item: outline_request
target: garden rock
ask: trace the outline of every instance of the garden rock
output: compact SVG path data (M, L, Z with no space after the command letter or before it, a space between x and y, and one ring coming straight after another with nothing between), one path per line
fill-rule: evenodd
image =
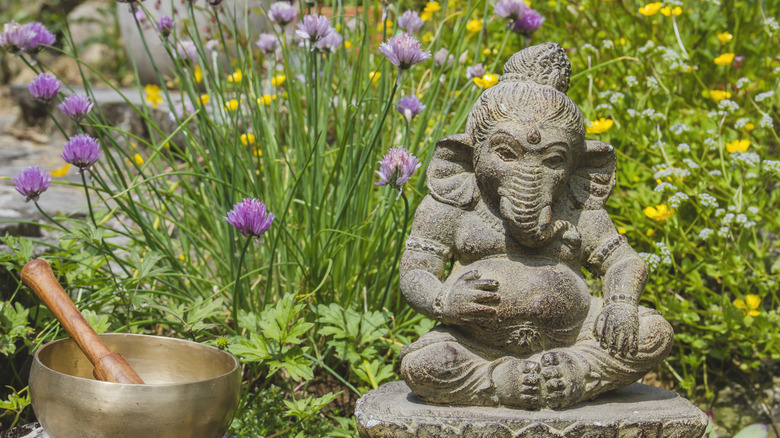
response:
M530 438L633 437L662 437L695 438L701 437L707 425L706 415L688 401L671 391L636 383L562 411L549 410L529 411L497 407L461 407L427 404L415 396L404 382L391 382L365 394L357 403L355 413L360 437L399 438L403 437Z

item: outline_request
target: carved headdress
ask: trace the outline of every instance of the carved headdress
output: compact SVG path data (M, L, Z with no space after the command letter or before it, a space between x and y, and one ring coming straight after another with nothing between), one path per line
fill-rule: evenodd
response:
M577 106L566 94L569 85L570 71L570 63L563 48L558 43L545 43L521 50L513 55L504 66L504 71L497 85L484 91L474 106L467 121L466 132L475 146L485 140L490 134L494 126L505 121L518 120L535 125L537 129L534 135L545 125L550 126L563 127L572 135L585 138L583 115Z

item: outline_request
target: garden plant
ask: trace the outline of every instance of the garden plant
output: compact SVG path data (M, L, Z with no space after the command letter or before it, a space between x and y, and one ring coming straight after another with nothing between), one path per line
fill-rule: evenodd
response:
M462 131L470 109L483 90L496 84L504 61L521 48L546 40L563 44L573 65L569 95L584 112L588 137L614 145L618 158L618 183L606 207L619 230L646 261L651 271L641 304L660 310L675 329L674 353L652 373L654 383L678 391L707 411L717 400L719 392L736 382L750 388L769 384L780 355L780 215L780 137L780 2L773 0L639 3L631 0L363 1L249 3L245 9L230 0L174 1L177 17L160 16L153 1L116 4L133 11L138 28L153 27L175 65L172 72L158 70L158 83L136 83L133 91L144 104L126 103L145 120L146 137L114 127L94 103L93 88L114 86L110 80L86 80L83 96L53 75L39 53L45 50L75 59L84 77L102 77L100 70L80 60L63 17L57 35L31 20L6 22L0 35L0 46L37 73L28 90L53 114L60 112L72 118L53 117L64 138L62 169L27 168L18 175L2 175L21 193L15 202L34 202L57 243L4 236L0 264L15 288L0 291L0 403L3 428L34 421L25 376L36 347L66 335L18 279L19 269L32 258L34 244L48 246L39 257L48 261L95 330L165 335L208 343L236 354L244 366L241 405L229 433L239 436L355 436L352 408L358 396L398 377L398 351L434 326L434 322L411 310L399 292L398 263L416 206L426 194L425 169L438 139ZM61 177L66 173L78 174L88 203L81 218L59 216L46 207L49 184L72 184ZM268 18L266 30L246 26L252 14ZM195 10L205 10L213 17L205 27L194 20ZM767 406L773 403L759 391L755 399ZM596 291L599 279L582 272Z

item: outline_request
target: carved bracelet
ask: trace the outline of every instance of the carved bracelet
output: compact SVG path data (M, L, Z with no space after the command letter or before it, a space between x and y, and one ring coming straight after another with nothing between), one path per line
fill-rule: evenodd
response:
M604 300L606 304L619 303L624 303L631 304L637 306L638 302L637 298L633 297L633 296L620 293L621 294L616 294L612 295Z

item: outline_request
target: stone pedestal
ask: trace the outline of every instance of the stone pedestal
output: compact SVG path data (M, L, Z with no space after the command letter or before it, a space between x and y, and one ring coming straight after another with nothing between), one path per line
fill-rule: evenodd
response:
M636 383L565 410L557 411L552 410L528 411L505 408L440 406L426 404L413 395L404 382L391 382L367 393L357 402L355 414L361 437L398 438L402 437L533 438L561 437L570 438L620 437L653 438L657 437L698 438L703 435L707 422L706 415L688 401L671 391Z
M24 429L18 431L20 437L29 438L50 438L50 435L41 427L39 423L35 423L17 428L20 429ZM225 434L223 438L237 438L234 436Z

